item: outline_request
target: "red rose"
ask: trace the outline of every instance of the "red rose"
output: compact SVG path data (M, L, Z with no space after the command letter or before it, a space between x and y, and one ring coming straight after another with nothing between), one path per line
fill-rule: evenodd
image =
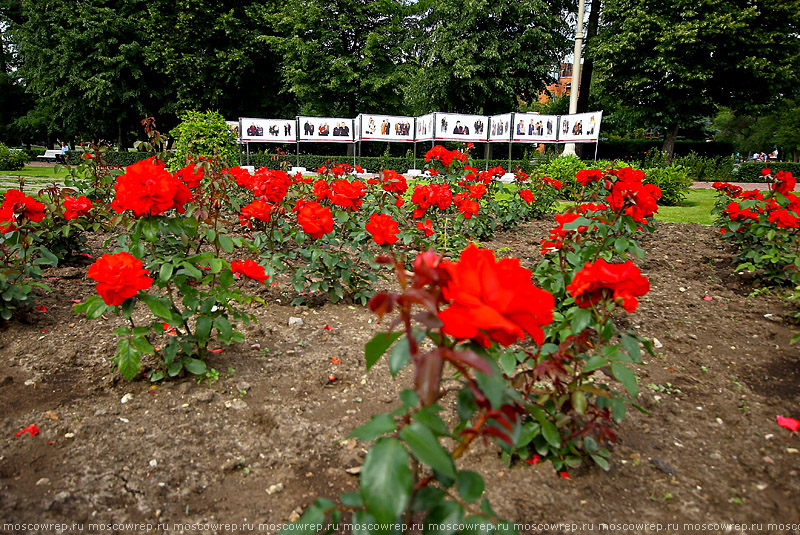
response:
M732 201L723 212L733 221L744 221L749 219L754 220L758 220L758 213L753 212L751 208L741 210L739 203Z
M176 171L175 175L183 181L189 189L193 189L199 186L204 176L204 172L202 166L196 166L193 162Z
M255 219L264 222L269 222L271 219L272 206L268 203L260 199L256 199L251 203L242 207L239 216L240 221L242 225L251 226L251 219Z
M181 213L185 212L184 205L191 197L191 193L185 184L167 171L162 163L153 163L152 159L148 158L126 168L126 173L118 177L115 185L116 197L112 203L112 208L119 213L131 209L136 217L161 214L173 208L177 209Z
M333 231L334 223L330 208L321 206L320 204L312 201L305 201L297 211L297 218L305 233L314 239L318 239L327 234Z
M319 179L314 182L313 191L313 195L317 201L330 200L333 194L331 192L329 184L323 179Z
M578 171L576 175L576 179L581 185L586 186L593 182L598 182L602 180L605 176L604 172L598 169L587 169Z
M356 180L349 182L344 179L336 179L331 185L331 189L333 193L331 200L335 204L344 208L349 208L358 209L361 205L363 201L363 197L366 192L366 185L361 180Z
M258 169L253 176L252 185L250 189L256 197L274 204L278 204L283 201L291 185L291 181L286 172L278 170L273 170L262 167Z
M600 301L607 298L620 299L625 310L631 313L635 311L638 305L637 297L645 295L650 289L649 280L641 274L639 269L629 260L620 264L610 264L600 257L595 263L587 262L584 268L579 271L566 289L580 308L588 308Z
M235 261L231 262L231 271L235 274L240 274L264 284L266 280L269 276L265 274L265 270L264 267L250 259L246 259L244 262L240 261Z
M454 201L458 210L466 219L470 219L472 216L477 214L479 209L479 205L477 202L470 199L468 193L460 193L455 196Z
M558 190L562 189L563 185L562 184L559 180L553 179L547 176L543 176L545 177L542 177L544 181L553 187L557 190Z
M779 209L771 212L769 216L769 221L776 224L779 228L796 228L800 227L800 221L798 219L796 214L786 209Z
M402 194L406 192L408 188L407 182L404 176L392 170L383 170L383 181L382 186L385 191L402 195Z
M433 192L436 204L440 210L445 210L453 203L453 195L448 184L431 184L431 188Z
M150 288L153 282L152 278L148 277L149 271L143 267L142 262L127 252L103 255L89 267L88 276L98 282L96 289L107 305L118 306L122 304L129 298L134 296L141 290Z
M443 296L451 305L439 313L444 333L460 339L475 339L486 347L491 339L505 347L525 338L525 332L539 344L543 343L544 335L541 327L550 323L553 318L554 298L550 293L534 286L531 281L531 272L521 267L518 259L507 258L496 261L493 250L481 249L472 244L462 252L458 262L441 262L452 279L443 288Z
M522 189L518 191L518 193L523 200L525 202L530 205L535 199L535 197L533 193L528 189Z
M796 178L789 172L779 171L774 175L775 184L771 185L773 190L784 195L794 190L796 183Z
M485 184L480 183L469 186L466 187L469 192L469 196L473 199L478 200L482 198L485 194L487 190Z
M421 218L425 213L436 201L436 194L430 185L417 184L412 194L411 202L417 206L413 212L413 218Z
M16 189L10 189L6 192L4 201L0 207L0 222L9 222L9 225L0 226L0 231L4 232L9 232L16 229L17 216L23 217L32 222L41 222L45 216L45 206L44 204Z
M388 214L371 214L369 223L365 225L366 230L372 235L373 239L378 245L393 244L398 241L398 223L392 219Z
M223 173L233 177L235 183L241 187L248 188L248 189L252 186L253 180L253 175L247 170L237 166L235 167L223 170Z
M64 206L65 210L64 217L67 221L87 214L93 206L92 202L85 196L80 196L76 198L67 195L64 200Z
M645 223L647 218L652 216L658 209L657 200L661 197L662 191L656 186L651 184L645 185L640 181L644 176L643 172L629 167L611 172L617 175L618 179L614 184L611 191L607 198L610 208L615 211L622 211L633 218L635 222Z
M434 234L434 232L431 219L426 219L424 223L422 222L417 222L416 224L417 228L425 234L425 237L429 237Z

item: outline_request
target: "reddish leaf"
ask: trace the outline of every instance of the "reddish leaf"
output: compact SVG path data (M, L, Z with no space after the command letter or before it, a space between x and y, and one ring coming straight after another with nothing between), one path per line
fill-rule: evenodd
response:
M435 402L438 397L443 363L439 348L421 356L415 369L415 390L423 406L429 405Z
M488 426L483 428L483 434L488 435L494 436L503 441L509 444L514 445L510 437L499 429L495 427Z
M381 318L386 314L392 312L396 299L396 295L385 292L379 292L370 300L368 305L369 309Z
M487 360L471 350L461 350L457 351L447 350L443 357L452 362L462 363L488 375L492 375L492 370Z

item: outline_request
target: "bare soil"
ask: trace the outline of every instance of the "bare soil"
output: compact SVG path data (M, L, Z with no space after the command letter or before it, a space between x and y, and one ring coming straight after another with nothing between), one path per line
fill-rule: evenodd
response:
M92 532L131 533L147 529L123 529L120 522L167 523L172 532L228 533L232 528L211 526L225 522L267 533L300 514L318 495L331 497L357 488L357 477L346 472L361 465L367 445L344 439L354 427L396 406L399 392L413 383L407 369L393 380L384 360L366 374L362 346L382 327L364 307L345 304L293 307L285 280L259 290L269 306L254 309L259 322L245 327L247 341L208 356L209 365L219 372L219 380L200 383L189 377L152 385L145 378L131 383L120 378L110 365L117 339L110 331L120 321L112 315L92 322L72 315L73 302L95 294L84 265L54 269L47 273L53 292L40 299L47 312L32 311L0 327L0 507L4 533ZM642 267L653 288L625 325L657 340L658 354L639 369L642 404L651 414L632 411L619 429L609 473L590 465L570 471L571 482L557 477L549 465L505 464L493 445L474 447L462 464L481 473L487 481L487 495L498 513L522 525L522 533L565 533L575 528L535 525L561 522L596 525L601 522L678 524L670 533L688 533L683 524L745 523L747 529L706 526L695 533L792 533L791 529L768 529L768 522L800 525L800 438L777 426L775 415L800 417L800 369L797 349L789 341L797 330L792 310L777 292L756 292L752 277L732 273L731 252L719 239L715 229L698 225L664 224L643 243L648 256ZM531 266L539 259L539 242L553 225L552 220L526 223L518 232L502 234L486 244ZM40 427L40 435L15 437L16 432L33 423ZM618 533L647 533L653 531L629 525ZM67 530L42 528L47 522L67 524ZM289 317L302 318L302 325L289 327Z

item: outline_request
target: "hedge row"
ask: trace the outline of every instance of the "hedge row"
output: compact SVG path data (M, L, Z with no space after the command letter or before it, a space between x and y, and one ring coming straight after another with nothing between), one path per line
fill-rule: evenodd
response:
M761 172L763 168L770 168L773 174L779 171L784 171L792 173L796 177L800 177L800 163L778 162L743 162L734 173L732 180L740 182L764 182L766 181Z
M621 159L627 161L642 161L646 158L648 153L654 150L660 151L663 143L661 140L626 139L628 140L609 140L600 142L598 148L598 159L606 159L610 160ZM698 155L708 157L729 156L735 152L733 144L725 142L679 141L675 143L674 156L686 156L693 152Z

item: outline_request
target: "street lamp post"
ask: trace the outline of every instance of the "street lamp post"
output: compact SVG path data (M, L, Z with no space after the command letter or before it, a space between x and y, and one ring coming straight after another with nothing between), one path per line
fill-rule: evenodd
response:
M581 58L583 39L584 0L579 0L578 5L579 5L578 12L572 73L570 99L569 114L575 114L577 111L577 105L579 89L581 64ZM575 147L575 143L566 143L562 155L563 156L571 155L576 156Z

